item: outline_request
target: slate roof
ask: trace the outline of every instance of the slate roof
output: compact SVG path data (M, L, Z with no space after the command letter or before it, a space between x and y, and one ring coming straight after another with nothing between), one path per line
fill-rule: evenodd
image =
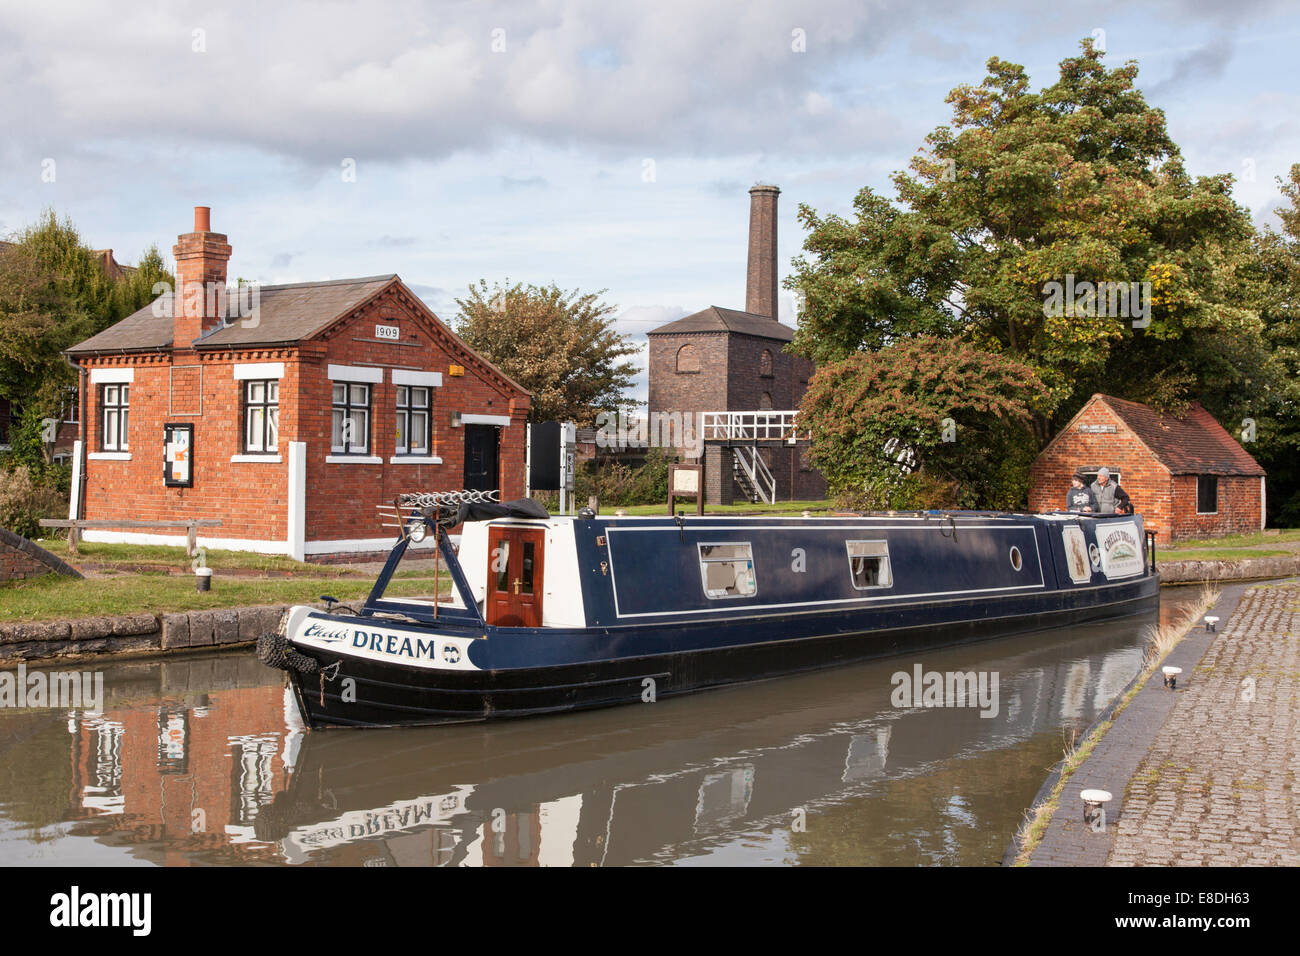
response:
M1262 476L1267 473L1242 446L1198 403L1193 402L1182 417L1164 415L1145 405L1100 394L1093 397L1104 401L1173 474L1203 474L1249 476Z
M235 317L232 323L214 329L192 344L197 348L219 348L290 343L309 338L363 303L399 278L393 275L260 287L256 323ZM173 322L171 295L167 294L96 335L68 349L71 354L107 351L166 349L173 345ZM233 312L239 306L231 300L227 308Z
M746 312L711 306L705 309L651 330L648 335L700 332L731 332L789 342L793 339L794 329L769 317Z

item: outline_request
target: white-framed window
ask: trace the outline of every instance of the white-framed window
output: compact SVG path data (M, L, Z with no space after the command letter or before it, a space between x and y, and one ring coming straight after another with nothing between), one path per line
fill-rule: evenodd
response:
M262 380L245 380L244 385L244 454L276 454L278 450L278 395L279 381L275 379Z
M101 385L101 435L100 446L102 451L115 451L124 452L129 450L129 393L130 385L125 383Z
M710 599L749 597L756 594L756 579L751 544L747 542L737 543L698 544L703 589L706 596Z
M331 451L335 454L354 455L369 455L371 384L334 381L332 385L332 424Z
M427 456L431 454L430 445L432 389L424 386L397 385L396 390L396 455Z
M851 540L846 542L852 585L857 590L867 590L889 588L893 585L887 541Z

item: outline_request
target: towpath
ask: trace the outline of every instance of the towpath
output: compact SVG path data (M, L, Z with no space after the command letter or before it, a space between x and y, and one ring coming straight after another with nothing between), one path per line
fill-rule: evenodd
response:
M1128 705L1066 785L1048 831L1030 859L1030 865L1300 865L1300 599L1300 579L1280 583L1226 588L1212 612L1222 619L1217 633L1197 627L1176 646L1165 663L1183 667L1176 691L1165 690L1158 672ZM1105 827L1099 831L1084 824L1080 791L1096 787L1113 792Z

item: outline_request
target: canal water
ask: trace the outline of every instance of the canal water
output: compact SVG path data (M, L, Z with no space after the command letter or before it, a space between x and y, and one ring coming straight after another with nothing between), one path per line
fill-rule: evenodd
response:
M263 864L302 865L996 865L1052 765L1137 672L1156 613L1120 621L1042 632L633 706L520 721L414 729L304 731L278 673L260 665L249 650L95 666L105 682L99 710L0 707L0 865ZM977 671L998 677L996 707L895 706L896 689L918 664L924 673ZM1160 616L1168 619L1199 596L1165 589Z

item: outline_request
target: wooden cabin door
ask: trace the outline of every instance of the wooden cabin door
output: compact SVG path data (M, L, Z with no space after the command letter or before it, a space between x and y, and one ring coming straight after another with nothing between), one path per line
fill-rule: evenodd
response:
M487 624L510 627L540 627L542 622L544 548L545 531L540 529L501 527L491 527L488 534Z

